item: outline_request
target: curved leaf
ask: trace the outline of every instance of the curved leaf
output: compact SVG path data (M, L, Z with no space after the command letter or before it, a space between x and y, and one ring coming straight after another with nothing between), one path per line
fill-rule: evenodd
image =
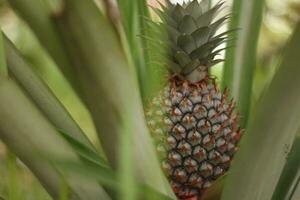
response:
M300 45L300 24L298 23L297 27L291 39L286 47L284 59L279 69L273 79L269 88L263 96L257 108L257 112L253 115L248 128L240 145L240 149L234 159L232 168L228 176L223 193L222 200L238 200L271 199L282 170L286 162L287 153L292 145L300 124L300 94L299 89L300 81L299 77L300 71L299 62L300 64L300 58L298 54Z
M6 54L6 59L8 64L8 68L10 76L14 77L16 80L33 100L35 103L47 117L57 128L65 131L69 136L74 138L84 144L90 149L95 152L95 148L92 144L88 139L81 129L72 118L68 112L46 85L33 71L29 65L22 57L14 45L5 37L4 42Z
M299 187L300 173L300 161L299 157L300 153L300 138L298 137L297 137L290 152L288 156L287 162L284 168L278 183L276 187L276 189L273 195L272 200L289 200L294 198L295 192ZM299 199L299 195L298 198L296 199Z
M8 78L0 78L0 137L9 148L24 162L40 181L45 188L54 199L58 198L60 194L60 187L62 179L65 179L72 192L70 193L75 200L87 200L110 199L110 198L96 181L79 179L78 176L60 168L55 164L55 160L68 160L79 163L80 162L77 156L73 150L57 132L55 128L43 115L34 104L15 82Z

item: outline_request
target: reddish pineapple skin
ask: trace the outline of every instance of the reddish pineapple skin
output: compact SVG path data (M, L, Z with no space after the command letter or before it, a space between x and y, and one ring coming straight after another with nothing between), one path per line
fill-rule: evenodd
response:
M151 109L146 113L148 121L148 125L152 133L162 164L162 168L170 182L174 192L179 199L194 199L201 196L205 190L211 186L214 182L228 170L234 154L237 150L237 145L240 139L242 132L238 125L238 114L234 111L235 105L232 100L228 100L228 95L227 90L221 92L217 87L215 79L208 76L199 82L193 83L183 79L178 76L172 76L169 83L159 95L151 103Z

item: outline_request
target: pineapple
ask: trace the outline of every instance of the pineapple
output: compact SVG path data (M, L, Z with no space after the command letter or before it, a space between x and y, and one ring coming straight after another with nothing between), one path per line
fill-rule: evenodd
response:
M161 18L162 24L166 29L168 34L169 60L168 59L169 81L159 95L151 101L150 109L146 113L147 121L157 146L158 152L162 161L162 168L169 180L175 193L179 199L184 199L201 196L208 187L228 170L242 132L238 125L238 115L235 110L235 104L228 96L228 92L219 90L214 77L209 75L209 68L221 61L214 57L223 50L218 48L227 38L227 32L216 34L217 30L229 17L225 16L215 20L216 16L224 4L220 3L208 9L208 0L202 0L200 3L196 0L179 5L174 5L167 1L165 6L161 4L161 9L155 10Z

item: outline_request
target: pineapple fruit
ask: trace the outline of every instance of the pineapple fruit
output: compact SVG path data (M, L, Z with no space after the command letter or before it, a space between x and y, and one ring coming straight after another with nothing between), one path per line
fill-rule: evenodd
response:
M161 5L161 9L155 10L161 19L161 24L167 29L169 53L168 67L169 71L169 81L159 95L151 101L150 108L146 113L147 122L157 146L157 149L161 159L163 169L170 182L175 193L179 199L197 198L221 176L229 169L230 162L237 149L237 144L240 139L241 131L238 125L238 115L233 101L229 99L227 91L220 91L215 80L209 73L209 68L221 61L215 58L222 50L217 48L227 39L227 32L216 33L229 16L224 16L216 20L216 16L224 4L221 2L211 8L208 7L208 0L199 1L195 0L179 5L174 5L167 0L166 5Z

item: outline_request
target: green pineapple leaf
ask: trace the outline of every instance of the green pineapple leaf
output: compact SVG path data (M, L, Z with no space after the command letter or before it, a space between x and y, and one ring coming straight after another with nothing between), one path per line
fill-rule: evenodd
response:
M271 199L283 168L285 164L289 149L292 145L300 124L300 95L299 90L300 80L298 77L300 70L299 66L300 58L298 55L300 44L300 24L299 22L293 34L285 49L283 60L272 81L268 89L264 94L258 106L256 112L252 117L247 130L240 145L240 149L236 156L230 173L226 182L223 195L221 200L236 200Z
M272 200L299 199L299 195L297 198L297 194L296 190L299 190L300 170L300 161L299 157L300 153L300 139L298 135L295 140L288 156L287 161L284 168L282 172L279 180L277 184L276 189L272 197Z

